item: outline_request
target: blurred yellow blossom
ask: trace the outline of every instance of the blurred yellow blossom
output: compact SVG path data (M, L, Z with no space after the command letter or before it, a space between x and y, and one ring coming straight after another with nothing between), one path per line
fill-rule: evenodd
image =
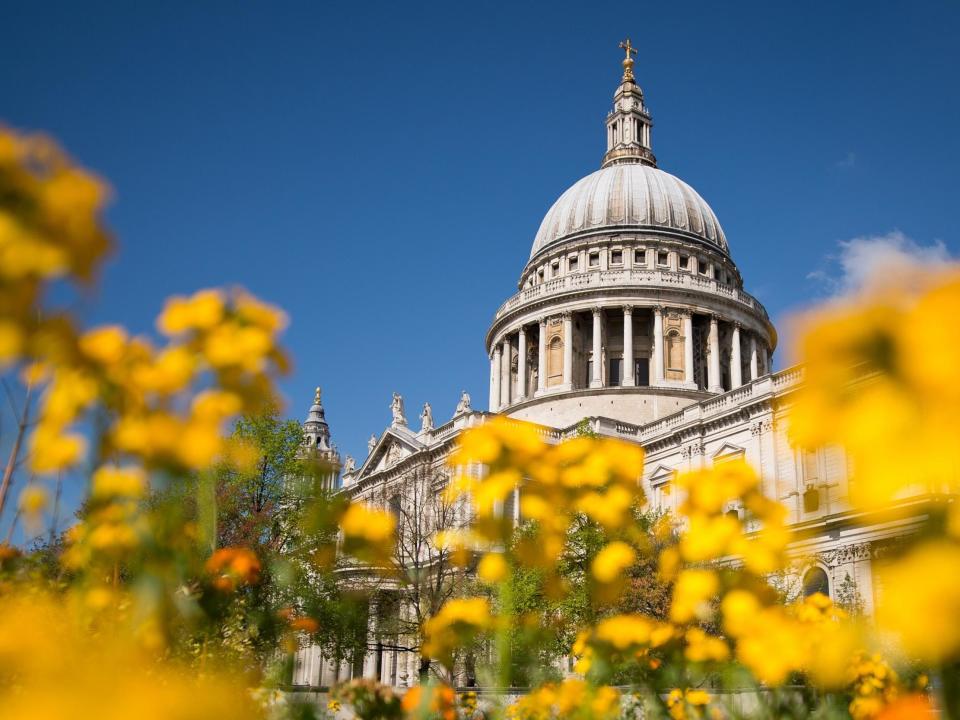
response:
M605 546L594 559L591 567L594 578L601 583L610 583L619 578L624 570L630 567L636 560L636 551L627 543L620 541L614 541Z
M948 541L930 541L921 544L904 555L881 567L879 575L883 592L880 597L877 618L881 629L891 634L907 655L935 665L960 656L960 574L946 570L960 567L960 546Z
M483 581L489 584L495 584L506 578L509 572L509 566L501 553L487 553L481 559L477 568L477 576Z

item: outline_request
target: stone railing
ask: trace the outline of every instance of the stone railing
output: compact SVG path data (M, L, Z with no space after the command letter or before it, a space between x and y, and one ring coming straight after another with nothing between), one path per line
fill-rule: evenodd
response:
M742 406L752 400L768 396L775 392L782 391L801 382L803 375L802 367L795 366L771 375L765 375L739 388L689 406L675 413L640 427L617 423L613 429L616 434L626 437L648 440L671 431L674 427L691 422L702 421L722 414L730 409Z
M500 306L495 315L495 320L508 312L540 299L591 288L676 288L714 294L734 301L767 318L766 310L753 296L733 286L720 283L716 279L692 273L658 269L619 269L615 270L595 270L564 275L521 290Z

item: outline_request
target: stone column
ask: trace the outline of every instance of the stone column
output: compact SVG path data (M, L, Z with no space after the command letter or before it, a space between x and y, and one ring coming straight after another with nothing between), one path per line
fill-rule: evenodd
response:
M603 386L602 377L602 308L596 307L592 309L593 319L593 332L592 339L593 353L592 374L590 382L590 388L597 388Z
M692 388L695 388L694 371L694 355L693 348L694 340L693 336L692 315L690 312L684 312L683 317L684 347L684 382Z
M659 306L654 306L654 325L652 341L653 377L651 384L657 386L662 385L664 380L663 334L663 308Z
M565 390L572 390L573 386L572 377L573 349L572 336L573 330L572 313L568 312L563 314L564 340L563 379L563 386Z
M751 332L750 339L750 379L755 381L758 377L758 359L756 335Z
M505 407L510 404L511 394L511 367L512 353L510 336L508 335L503 338L503 346L501 358L502 366L501 399L501 406Z
M718 320L716 316L711 316L709 334L709 352L708 375L708 391L717 393L724 392L720 383L720 360L719 337Z
M635 377L634 373L635 365L633 345L632 306L627 305L623 307L623 359L624 367L622 377L622 385L629 387L635 386Z
M500 407L501 385L501 350L498 344L494 349L491 359L491 382L490 389L489 410L496 413Z
M742 383L741 356L740 333L740 322L734 322L733 326L731 344L731 385L733 389L740 387Z
M537 393L542 393L546 386L546 371L547 367L546 356L546 342L547 326L546 317L539 320L538 365Z
M525 399L526 393L527 360L526 343L526 332L525 327L521 326L518 333L518 368L517 387L515 399L518 403Z
M763 344L760 349L760 357L762 361L760 364L762 367L764 374L770 373L770 358L769 349L767 345Z

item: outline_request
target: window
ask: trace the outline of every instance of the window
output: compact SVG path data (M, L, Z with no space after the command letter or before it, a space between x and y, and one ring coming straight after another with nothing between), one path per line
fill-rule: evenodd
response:
M809 597L817 593L820 593L828 597L830 596L829 589L829 581L826 573L821 567L814 567L805 574L803 580L803 597Z
M599 252L593 252L589 254L589 258L588 263L590 267L599 267Z
M617 250L611 250L610 261L613 264L622 264L623 260L623 251L618 249Z
M669 265L669 256L667 252L662 251L657 253L657 261L658 265L665 266Z
M666 345L667 369L671 370L684 371L684 340L677 331L672 331L667 334Z
M698 263L699 271L701 275L708 275L708 266L707 262L701 259L698 259Z
M572 272L576 271L578 268L578 256L573 256L568 258L568 270Z
M680 268L685 270L690 268L690 257L685 255L679 255L679 264Z
M636 384L639 386L649 386L650 382L649 377L649 358L637 358L635 361L635 374Z
M643 248L638 248L634 250L634 263L637 265L646 266L646 250Z
M818 511L820 503L819 491L811 484L803 494L803 501L804 511L807 513L813 513Z
M609 373L607 385L612 387L619 386L621 383L622 358L611 358L609 361Z
M551 264L551 276L555 277L559 274L560 270L560 264L558 260L554 260Z

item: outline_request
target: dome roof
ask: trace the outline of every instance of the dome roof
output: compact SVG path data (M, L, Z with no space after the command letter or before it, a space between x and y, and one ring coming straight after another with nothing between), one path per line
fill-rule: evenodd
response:
M718 220L711 208L695 190L678 178L655 167L639 163L610 165L581 179L561 195L543 219L532 247L531 258L543 249L561 239L604 229L627 229L656 230L683 234L708 243L723 252L729 254L727 242Z

